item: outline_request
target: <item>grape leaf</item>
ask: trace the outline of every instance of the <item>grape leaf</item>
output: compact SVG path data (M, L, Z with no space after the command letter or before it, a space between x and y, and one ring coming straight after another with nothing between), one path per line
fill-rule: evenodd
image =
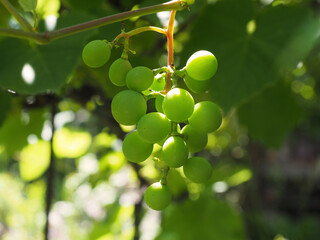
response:
M27 12L30 11L34 11L36 9L37 5L37 0L20 0L18 1L20 5L23 9L23 10Z
M48 91L57 92L66 81L79 62L82 50L86 39L91 35L92 31L77 34L57 40L47 45L33 45L25 41L9 38L3 39L0 43L0 47L2 50L0 62L0 86L7 89L11 89L17 92L27 94L36 94ZM78 14L71 14L67 16L59 18L58 28L71 25L83 21L88 18Z
M188 200L183 202L183 203L171 206L164 213L162 224L162 233L155 239L158 240L171 239L192 240L196 239L207 240L241 240L245 239L245 234L243 222L238 212L233 209L225 202L219 201L214 199L210 196L202 196L199 200L195 201Z
M288 69L295 65L304 58L313 46L319 35L318 30L320 26L319 19L314 18L311 10L299 6L291 5L285 5L269 6L258 12L254 10L255 8L253 1L247 0L240 1L236 0L224 0L212 5L207 6L195 21L190 34L190 39L184 48L184 52L182 56L182 63L185 63L188 57L194 52L202 49L206 49L213 52L217 57L219 65L217 74L212 79L211 93L212 99L216 102L226 111L233 107L246 101L264 88L269 85L275 84L280 70ZM247 24L254 19L255 27L251 31L247 31Z
M294 127L303 116L303 110L295 98L293 93L290 88L280 81L274 86L265 89L262 93L238 108L238 115L240 123L246 126L249 134L253 138L260 141L270 147L275 148L280 148L286 136Z

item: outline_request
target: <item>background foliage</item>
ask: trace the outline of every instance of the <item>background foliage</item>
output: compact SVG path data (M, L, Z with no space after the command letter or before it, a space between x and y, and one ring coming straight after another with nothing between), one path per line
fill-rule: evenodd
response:
M85 43L93 39L106 39L110 41L125 27L127 31L138 27L150 25L162 27L168 19L168 14L160 13L128 20L60 39L46 45L0 36L0 239L43 239L47 207L51 206L49 217L51 239L140 239L177 240L200 239L204 240L283 239L301 240L316 239L320 236L320 190L319 186L320 158L320 113L319 94L320 70L319 37L320 31L319 2L315 0L196 0L189 10L178 12L175 35L175 65L181 69L191 54L203 48L214 53L219 61L219 68L208 93L194 94L195 100L211 99L222 108L224 115L223 125L218 132L209 135L209 143L202 155L212 162L214 173L207 185L201 185L188 182L180 170L169 170L168 183L174 197L174 203L161 213L149 210L140 198L147 185L160 179L161 174L150 158L140 165L127 163L121 152L121 140L131 128L120 126L113 120L110 111L110 103L113 96L122 89L111 84L107 75L110 64L121 55L121 49L114 49L109 63L99 69L88 69L81 60L81 52ZM162 2L154 0L117 1L93 0L38 0L36 11L41 31L52 30L93 19ZM147 32L132 38L129 47L138 53L129 57L133 66L141 65L154 68L166 65L166 39L154 33ZM11 1L26 18L32 22L33 1ZM20 28L18 24L0 4L0 27ZM157 157L160 147L153 153Z

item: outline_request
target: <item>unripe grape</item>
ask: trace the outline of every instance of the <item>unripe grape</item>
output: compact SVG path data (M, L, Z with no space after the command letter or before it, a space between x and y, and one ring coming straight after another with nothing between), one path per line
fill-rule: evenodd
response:
M183 169L185 176L191 181L197 183L205 183L211 177L212 171L212 167L210 163L205 159L201 157L193 157L188 159L186 163L184 164Z
M188 149L186 144L182 138L177 136L172 136L167 139L163 145L161 153L161 160L165 162L169 167L177 168L183 166L187 160L188 156Z
M124 155L129 161L137 163L141 162L147 159L151 154L153 150L153 144L151 144L145 141L139 136L138 132L134 131L126 136L123 142L122 146L122 150Z
M126 76L126 84L128 88L136 91L139 92L143 91L149 88L153 82L154 78L154 75L151 69L148 68L143 66L137 66L139 67L135 67L128 72Z
M207 80L214 76L217 70L218 64L216 57L210 52L205 50L200 50L202 51L198 51L191 56L188 60L186 66L186 70L188 75L192 78L196 80Z
M189 152L194 153L199 152L203 149L204 149L207 144L208 138L207 134L202 132L198 132L193 129L190 125L186 125L182 130L181 133L186 136L186 140L185 141L187 145Z
M170 204L172 197L171 193L169 189L166 185L164 185L159 182L157 182L149 186L145 192L144 197L145 201L149 207L153 209L158 211L162 210L168 206Z
M137 130L140 136L146 141L151 143L155 143L160 141L166 137L170 132L171 128L171 125L169 121L165 115L161 113L156 112L152 112L142 116L137 125Z
M130 90L126 90L119 92L113 99L111 105L111 111L114 118L118 123L125 125L132 125L136 124L143 115L146 114L147 108L147 106L146 101L142 95L137 92Z
M222 122L222 117L221 112L218 106L214 103L210 101L204 101L196 104L192 115L189 119L189 123L192 128L196 131L208 133L212 132L218 129L220 126Z
M185 121L192 115L194 107L194 101L192 97L189 92L183 89L179 88L174 88L168 92L163 101L162 107L165 115L171 120L174 122L183 122Z
M111 46L106 42L102 40L94 40L88 43L87 43L83 50L82 54L82 58L85 64L90 67L93 68L98 68L102 66L109 60L111 53Z
M113 62L109 69L109 78L112 83L117 86L125 86L126 84L126 76L128 72L132 69L132 67L129 61L125 59L121 58L119 58Z
M210 88L210 83L211 83L210 79L208 80L202 81L196 80L192 78L186 74L184 78L185 83L186 85L192 92L197 93L202 93L206 91Z
M162 106L164 98L164 96L160 95L159 94L156 98L155 105L157 111L161 113L163 113L163 109Z

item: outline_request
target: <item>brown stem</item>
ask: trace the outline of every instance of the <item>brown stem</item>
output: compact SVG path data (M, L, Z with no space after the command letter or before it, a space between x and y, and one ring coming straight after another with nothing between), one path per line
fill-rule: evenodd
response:
M172 10L170 16L167 32L167 43L168 61L168 67L173 70L174 70L174 47L173 38L174 24L176 12L175 10ZM171 74L169 71L167 74L166 88L165 90L166 94L169 90L171 78Z
M167 34L167 31L161 28L156 27L152 26L147 26L145 27L141 27L128 32L124 32L118 35L113 41L114 44L116 44L122 37L127 38L129 38L140 33L147 31L153 31L158 32L165 35Z
M170 17L167 31L168 49L168 67L172 68L173 70L174 66L174 47L173 38L174 24L176 12L177 11L173 10L172 9Z
M173 11L181 10L188 6L186 1L181 0L175 0L169 2L143 8L136 10L124 12L117 14L97 19L83 23L60 29L51 32L39 33L26 34L26 32L17 30L9 33L0 28L0 35L6 35L6 36L22 38L36 41L38 43L45 44L57 39L85 31L117 22L120 22L133 17L142 16L159 12L164 11L175 10ZM8 0L0 0L2 2Z
M56 114L57 111L56 106L56 101L54 96L51 103L51 121L52 135L50 143L51 154L49 167L47 173L47 180L46 201L46 207L45 211L46 215L45 234L45 240L49 240L49 215L54 193L54 185L55 159L53 149L53 135L55 130L54 125L54 118Z

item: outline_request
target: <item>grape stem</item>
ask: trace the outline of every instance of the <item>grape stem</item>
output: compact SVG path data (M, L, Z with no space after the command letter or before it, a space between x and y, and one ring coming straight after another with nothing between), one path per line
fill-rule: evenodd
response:
M167 185L167 178L166 180L169 170L171 169L169 168L171 167L167 166L162 169L163 171L163 176L160 182L162 185Z
M156 75L160 73L165 73L170 72L170 69L166 66L163 67L155 69L152 70L155 76Z
M37 43L42 44L47 44L55 40L81 32L96 28L117 22L120 22L130 18L142 16L164 11L168 11L172 10L172 15L174 15L176 11L182 10L187 7L189 3L184 0L175 0L160 4L143 8L136 10L124 12L109 16L82 23L53 31L40 33L36 32L32 32L32 27L14 8L7 0L0 0L0 1L17 20L21 25L24 30L0 28L0 35L17 38L31 40ZM171 31L173 31L173 27L169 27L166 33L167 37L170 36ZM153 30L158 30L154 28ZM174 22L174 16L173 17Z
M168 24L168 28L166 32L167 38L167 43L168 61L168 68L172 70L173 71L175 67L174 66L174 50L173 38L174 24L176 12L175 10L172 10L170 16L169 22ZM165 92L166 93L168 92L170 88L171 76L171 72L167 72L167 76Z
M167 33L165 29L152 26L145 26L147 27L143 27L137 28L131 31L127 32L123 32L118 35L112 42L113 45L116 45L117 43L122 37L128 39L133 36L139 34L143 32L149 31L153 31L158 32L162 34L166 35Z

